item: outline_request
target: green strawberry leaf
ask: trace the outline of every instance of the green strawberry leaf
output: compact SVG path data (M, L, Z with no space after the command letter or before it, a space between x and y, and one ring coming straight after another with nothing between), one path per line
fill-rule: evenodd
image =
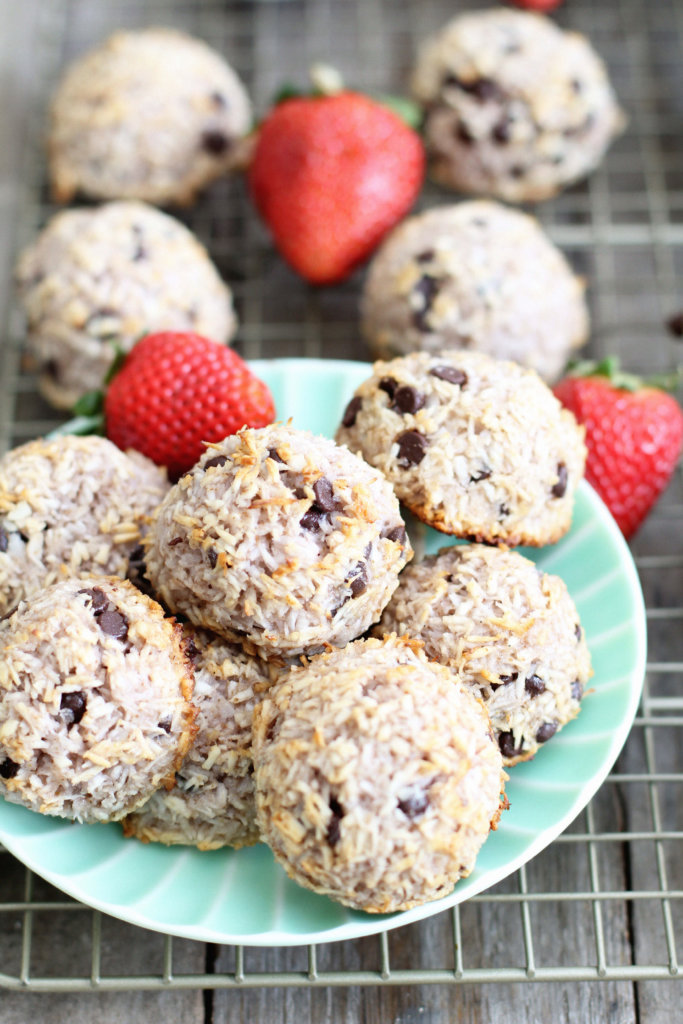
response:
M46 439L50 440L67 435L88 435L95 434L104 435L104 418L102 414L88 416L84 415L78 415L57 427L45 435Z
M415 130L419 130L422 122L422 111L419 105L410 99L406 97L390 94L382 94L377 97L378 102L392 110L407 126Z

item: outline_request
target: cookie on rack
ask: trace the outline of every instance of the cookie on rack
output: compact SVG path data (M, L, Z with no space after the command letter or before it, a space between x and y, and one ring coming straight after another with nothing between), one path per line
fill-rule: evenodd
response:
M168 28L148 28L143 30L118 32L71 64L59 84L52 103L48 146L51 183L57 202L69 202L77 193L98 199L138 199L162 205L193 203L197 192L234 166L238 144L251 126L251 105L241 80L221 55L200 40Z
M137 452L123 453L107 439L94 435L85 437L70 436L35 440L10 451L0 461L0 617L11 611L23 600L32 597L45 587L67 576L111 575L136 577L142 555L141 542L151 517L169 488L165 471Z
M494 544L542 546L556 541L570 528L575 490L585 470L584 430L561 405L535 371L478 352L446 351L434 354L421 352L374 364L371 376L358 387L345 412L336 438L384 473L400 499L419 520L442 532Z
M412 91L425 108L425 135L433 177L442 184L461 191L495 196L513 202L537 201L551 197L567 185L591 172L601 161L613 138L622 130L625 122L603 63L587 39L578 33L564 31L550 20L534 13L497 8L460 14L421 47L412 79Z
M482 200L435 207L403 221L386 239L370 264L362 299L362 327L375 356L386 359L416 350L433 352L449 348L483 351L494 357L513 360L536 370L545 380L554 380L561 374L572 351L586 342L589 324L584 282L574 274L563 254L552 243L534 218L491 201Z
M160 785L173 785L174 775L192 740L195 709L190 702L193 682L192 667L186 655L181 630L156 603L137 591L130 582L112 577L99 577L88 580L67 579L48 587L23 604L0 627L0 791L6 800L39 812L86 822L117 820L146 800Z
M208 633L185 626L189 655L194 665L195 683L193 701L198 710L195 739L176 775L176 784L171 790L159 789L145 804L123 820L124 833L146 842L159 842L169 845L195 845L202 850L252 845L261 839L256 820L251 748L253 710L279 672L277 666L245 653L240 648Z
M506 766L529 759L579 712L581 699L592 672L590 656L575 604L561 578L540 571L530 560L515 552L478 544L452 546L406 568L374 634L380 637L386 633L405 633L422 642L427 656L455 670L463 683L485 703Z
M129 351L142 334L162 330L190 330L226 344L237 329L230 290L219 275L203 246L182 223L144 203L121 201L97 207L68 210L55 215L19 259L15 278L28 323L27 347L38 366L40 391L57 408L69 408L87 391L99 388L117 350Z
M401 910L447 895L458 879L470 873L480 848L499 818L505 773L485 708L445 667L429 661L413 642L393 637L355 641L342 649L313 658L307 666L293 669L268 694L254 715L254 757L258 823L277 860L296 882L357 909L379 913Z
M318 652L328 645L341 646L362 633L377 620L398 582L398 574L412 554L395 494L381 473L333 441L287 425L276 424L260 429L244 429L209 447L197 464L173 487L162 504L151 531L146 570L158 595L171 609L235 642L247 642L263 657Z

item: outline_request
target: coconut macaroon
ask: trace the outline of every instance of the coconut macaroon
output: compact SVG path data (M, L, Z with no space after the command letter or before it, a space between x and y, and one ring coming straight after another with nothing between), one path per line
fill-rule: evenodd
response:
M558 540L570 527L575 491L585 466L584 431L534 371L480 353L447 351L435 354L417 353L374 365L372 374L356 391L346 409L336 438L383 472L393 486L398 497L416 517L443 533L496 544L541 546Z
M585 686L592 673L590 656L574 602L561 578L538 571L534 563L515 552L473 544L449 547L404 570L399 585L374 632L379 636L394 632L406 633L422 642L427 656L455 670L463 683L485 702L506 766L528 759L578 713Z
M30 602L22 604L0 628L0 791L7 800L43 813L89 822L117 820L147 799L160 785L170 785L192 738L195 710L190 701L193 679L180 628L164 616L162 609L127 582L109 576L88 580L68 579L47 588Z
M33 441L8 452L0 461L0 616L5 615L25 599L64 577L97 575L136 576L141 544L151 516L169 489L165 471L137 452L124 453L104 437L94 436L69 436Z
M582 281L572 271L563 254L550 241L534 218L490 201L473 201L433 208L403 221L386 239L370 264L362 300L362 327L369 343L376 356L386 358L418 350L433 352L448 348L477 350L531 367L549 381L560 375L572 351L586 342L589 322Z
M241 847L258 842L260 837L256 822L251 746L253 710L279 672L277 666L246 654L238 647L212 635L186 626L188 653L194 665L195 683L193 701L198 710L195 740L176 776L176 784L172 790L160 789L140 808L124 819L124 833L142 840L168 844L196 845L202 851L226 846Z
M192 330L221 343L228 343L236 328L231 292L219 275L203 246L181 222L141 202L117 202L94 208L67 210L53 217L32 245L23 252L16 267L16 283L28 322L27 347L38 366L40 390L46 399L59 408L70 408L86 391L99 388L117 350L129 351L144 333L165 330Z
M460 14L421 48L412 80L412 92L425 109L425 138L433 175L442 184L462 191L493 195L514 202L544 200L594 169L625 122L602 62L586 38L577 33L564 31L550 20L532 13L501 8Z
M50 177L56 200L68 203L77 192L99 199L131 198L162 204L190 204L199 190L232 167L235 161L236 145L251 127L251 107L245 89L235 72L218 53L199 40L169 28L151 28L117 33L72 63L57 87L51 109L49 144Z
M381 473L330 440L285 425L275 424L258 430L244 429L217 444L212 444L192 470L178 481L162 503L151 531L146 570L156 591L171 609L235 642L249 641L262 657L318 652L328 645L342 646L377 620L398 582L398 574L412 554L395 494Z
M372 912L399 911L448 894L458 879L470 873L482 843L498 822L505 772L484 706L459 683L448 669L427 660L417 644L392 638L355 641L344 649L316 657L305 667L294 669L272 689L254 714L254 751L258 823L277 860L296 882L356 908Z

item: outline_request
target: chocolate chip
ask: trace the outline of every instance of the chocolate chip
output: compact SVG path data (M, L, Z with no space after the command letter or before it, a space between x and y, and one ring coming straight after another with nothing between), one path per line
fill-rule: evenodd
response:
M668 318L666 322L666 325L671 335L677 338L683 338L683 311Z
M7 552L9 545L9 536L5 529L0 526L0 553Z
M53 359L48 359L41 367L43 373L53 380L59 382L61 375L59 363Z
M313 484L313 491L315 498L315 503L320 510L324 512L330 512L337 508L337 503L334 497L333 485L326 477L321 477Z
M509 118L505 117L499 120L494 126L491 132L491 137L494 142L500 145L506 145L511 140L510 125Z
M171 716L164 718L158 722L158 727L164 731L165 733L170 734L171 730L172 722Z
M492 471L489 467L485 467L472 474L469 478L470 482L479 482L483 480L488 479L492 475Z
M461 142L466 145L471 145L476 141L474 136L465 122L459 119L455 127L455 137Z
M60 711L64 720L69 728L73 725L79 723L83 717L86 709L87 702L85 693L81 691L73 691L62 694L60 702Z
M228 108L228 102L224 94L216 90L211 92L209 98L213 105L218 108L223 109Z
M580 624L581 623L577 623L575 627L574 633L577 643L581 641L583 634L582 628Z
M449 75L443 82L448 86L453 86L458 88L472 96L480 102L485 102L495 100L500 100L505 98L505 94L497 82L489 78L483 76L469 80L464 80L454 75Z
M422 815L427 809L429 805L429 799L427 793L423 790L414 789L410 791L404 796L398 798L398 808L409 818L415 818Z
M329 822L326 835L327 841L330 846L335 846L340 838L340 823L345 813L342 807L335 797L331 796L329 802L329 806L332 816Z
M380 379L378 386L379 389L387 393L392 400L398 387L398 383L393 377L385 377Z
M145 558L145 552L142 545L138 544L132 550L129 555L129 566L133 566L142 565L144 568Z
M78 591L79 594L83 594L90 598L91 609L94 615L98 616L102 614L108 606L109 602L108 598L101 589L95 587L91 589L86 589Z
M413 287L412 294L417 296L421 301L421 307L413 311L412 318L413 326L424 332L430 332L431 328L426 321L426 317L431 309L434 300L440 289L443 282L441 279L429 274L425 274L421 276Z
M518 756L522 751L522 747L516 748L514 742L514 737L512 732L501 732L498 737L498 744L502 755L507 758L512 758Z
M422 263L428 262L433 259L435 255L435 251L432 249L427 249L417 254L415 258L417 262Z
M546 688L544 681L537 674L533 674L525 679L525 689L533 698L545 692Z
M404 414L414 414L425 405L425 397L409 384L398 387L394 395L392 408Z
M389 541L400 544L404 544L406 540L406 530L403 525L399 525L386 530L381 534L382 538L388 539Z
M6 779L10 779L15 777L19 769L20 765L9 758L5 758L0 764L0 777Z
M400 466L404 468L419 464L425 456L428 443L426 438L419 431L411 430L403 433L396 438L398 445L398 450L397 457Z
M545 743L557 732L558 724L555 722L545 722L540 727L536 734L536 741L540 743Z
M168 543L169 548L170 547L174 547L181 543L182 543L183 538L181 537L176 537L171 539Z
M205 462L203 468L205 471L209 468L217 467L221 467L225 465L228 461L228 457L224 455L218 455L213 457Z
M362 406L362 398L359 396L354 396L347 405L342 418L342 426L349 428L354 426L356 421L357 415Z
M565 495L567 487L568 475L566 464L563 461L557 464L557 471L558 481L551 489L552 495L557 498L561 498Z
M218 555L215 549L210 546L207 550L207 559L211 568L215 568L218 560Z
M318 530L320 527L320 521L326 514L313 503L303 515L300 521L301 527L308 530Z
M274 461L281 464L285 464L285 462L280 456L276 448L272 448L268 450L268 457ZM345 426L354 424L348 424L344 423Z
M351 572L349 581L352 597L357 597L367 589L367 567L364 562L359 562Z
M505 503L500 503L498 510L500 518L505 518L510 514L510 510L509 506Z
M142 228L136 224L132 226L135 245L132 258L133 262L137 262L146 259L148 254L146 249L142 242Z
M444 364L440 364L430 369L429 374L437 378L461 387L464 387L467 383L468 378L466 373L458 368Z
M123 614L114 609L108 609L100 614L98 618L98 624L102 632L118 640L123 640L127 637L128 631L128 620Z
M579 680L574 680L571 684L571 688L570 690L572 698L578 701L582 700L583 692L583 687Z
M230 141L223 131L216 129L208 129L202 132L200 140L202 149L214 156L219 156L225 153L229 147Z
M579 94L582 92L583 86L582 82L576 78L572 78L570 81L570 86L572 90L575 94Z
M518 672L512 672L514 673L503 675L499 675L500 682L503 684L508 684L516 681L518 677Z
M188 636L185 640L185 652L190 661L194 662L199 654L199 650L193 636Z

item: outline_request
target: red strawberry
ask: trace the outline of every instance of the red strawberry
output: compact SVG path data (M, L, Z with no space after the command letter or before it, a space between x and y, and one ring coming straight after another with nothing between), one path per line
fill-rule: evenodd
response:
M615 359L600 364L590 363L580 364L554 388L555 395L585 426L588 451L586 477L604 500L624 535L628 537L637 529L666 486L676 466L683 440L683 412L674 398L659 388L644 383L631 375L619 373Z
M171 479L176 479L195 463L204 449L203 442L220 440L244 426L261 427L273 422L275 414L273 399L266 385L252 373L245 362L233 350L194 333L160 332L143 338L126 358L120 371L114 377L104 399L106 435L120 448L138 450L160 465L166 465Z
M529 10L539 12L547 12L555 9L560 6L563 0L508 0L514 5Z
M386 106L358 93L342 91L332 95L317 95L288 99L275 106L260 128L248 174L252 198L272 233L276 245L287 262L305 278L314 284L328 284L342 280L373 251L385 234L407 213L417 196L424 178L424 149L419 136Z

